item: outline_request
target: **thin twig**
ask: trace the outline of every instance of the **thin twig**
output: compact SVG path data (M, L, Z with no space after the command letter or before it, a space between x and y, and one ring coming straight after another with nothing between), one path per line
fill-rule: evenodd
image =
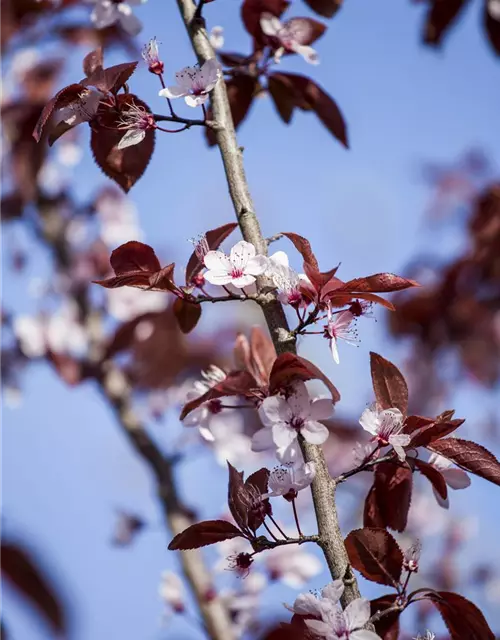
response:
M176 115L170 116L159 114L153 114L155 122L173 122L190 126L210 126L209 121L194 119L183 118Z
M296 503L295 499L292 500L292 505L294 517L298 533L300 538L304 537L301 530L297 512Z

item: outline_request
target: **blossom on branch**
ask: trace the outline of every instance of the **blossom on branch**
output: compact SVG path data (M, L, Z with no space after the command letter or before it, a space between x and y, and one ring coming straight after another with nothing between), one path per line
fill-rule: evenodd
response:
M339 579L332 582L323 588L320 595L316 595L312 593L307 593L299 594L292 606L284 605L287 609L298 615L304 615L321 617L337 606L344 589L343 581Z
M183 421L184 425L190 427L198 427L200 433L205 440L214 441L214 436L210 429L210 423L214 415L218 414L223 410L219 399L215 399L204 403L192 411ZM211 365L207 370L202 372L202 380L194 381L193 390L187 394L187 401L193 400L205 394L211 388L226 378L226 373L221 369L215 365Z
M142 28L142 24L139 20L133 13L131 6L139 6L147 0L127 0L127 2L117 2L113 0L91 0L96 4L91 14L91 20L97 29L104 29L117 23L129 34L133 36L138 35Z
M176 73L176 77L177 85L171 86L160 90L159 96L171 99L184 97L187 106L196 107L205 103L208 98L208 94L215 86L217 82L222 75L222 70L219 62L214 58L206 61L202 66L186 67Z
M318 636L326 638L328 640L380 640L380 638L375 632L367 630L363 628L370 618L370 602L366 599L362 598L358 598L349 603L343 611L336 607L322 608L322 619L318 620L306 619L305 622L309 629Z
M273 282L278 291L278 298L282 304L293 306L295 308L304 307L308 304L303 296L300 288L302 280L305 276L298 275L289 265L288 255L282 251L277 251L268 259L268 267L266 274Z
M377 441L382 446L392 445L399 459L404 462L406 456L404 447L408 445L411 439L410 435L401 433L403 425L403 417L398 408L392 408L383 410L379 410L376 403L365 409L359 421L362 427L367 431L373 435L373 439Z
M204 257L204 263L208 270L204 275L205 279L210 283L216 285L232 285L239 289L251 285L256 281L256 277L263 274L267 267L268 262L266 257L262 255L256 255L256 251L254 245L245 241L240 241L231 249L229 257L223 251L209 251Z
M316 470L314 462L308 462L301 465L280 467L275 468L269 475L268 486L269 492L263 495L262 498L283 496L286 500L294 500L299 491L309 486L315 478Z
M352 325L355 318L352 312L348 310L335 313L332 313L330 306L328 309L328 323L325 328L325 335L329 340L330 347L334 361L339 365L338 340L340 339L351 345L357 345L358 340L356 331Z
M277 449L277 458L283 462L293 462L299 458L297 438L299 432L308 443L320 445L327 440L329 433L327 427L317 421L329 418L333 410L332 400L325 398L311 399L306 386L303 382L296 382L288 398L277 395L266 398L262 403L259 409L259 415L264 427L255 433L252 440L252 450L257 451L262 451L270 449Z
M308 63L316 65L319 64L319 57L316 51L310 46L303 44L304 35L303 25L304 21L299 19L291 20L284 24L275 16L270 13L266 12L261 15L260 24L263 33L278 42L278 47L274 54L274 61L278 63L285 52L296 53L302 56Z
M159 55L159 50L158 43L156 37L154 37L144 46L142 52L142 56L144 60L148 66L148 70L152 73L158 75L162 75L164 68L164 63L160 60Z
M104 95L100 92L93 89L82 89L77 98L67 105L57 110L54 116L54 124L63 122L69 126L75 126L84 122L89 122L96 115L100 101Z
M127 110L121 112L121 117L118 125L118 129L126 131L124 135L118 143L117 148L122 149L139 144L145 137L148 130L155 128L155 120L153 115L142 106L134 104L130 104Z

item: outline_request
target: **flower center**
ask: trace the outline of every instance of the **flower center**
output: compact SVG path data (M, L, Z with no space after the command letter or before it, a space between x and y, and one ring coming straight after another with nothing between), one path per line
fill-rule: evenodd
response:
M304 420L301 417L293 416L289 423L290 427L296 430L296 431L300 431L304 424Z
M231 276L234 280L235 279L243 277L244 273L242 269L234 267L233 268L231 272Z
M217 414L221 412L222 410L222 404L221 400L217 399L209 401L208 406L209 411L213 414Z

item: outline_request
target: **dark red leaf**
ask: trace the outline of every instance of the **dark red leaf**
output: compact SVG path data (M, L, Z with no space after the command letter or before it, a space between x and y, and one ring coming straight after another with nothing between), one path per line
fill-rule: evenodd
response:
M173 538L168 547L169 550L183 550L194 549L220 542L229 539L237 537L244 537L242 533L239 529L229 522L221 520L212 520L210 521L205 521L192 525L182 532Z
M218 51L217 53L218 57L223 64L228 67L246 66L251 60L252 56L246 56L242 54L231 52Z
M376 465L374 480L376 503L379 520L383 523L382 527L387 527L400 532L404 531L406 527L412 492L412 472L410 468L406 466L400 466L387 462Z
M265 385L269 384L269 378L275 361L277 357L275 348L271 339L257 326L251 328L250 339L250 361L251 367L250 372L255 378L258 381Z
M61 121L54 126L50 128L47 138L48 145L51 147L63 134L72 129L77 125L73 124L69 124L65 121Z
M318 14L325 17L329 18L333 17L340 8L342 6L343 0L304 0L309 7Z
M281 74L277 73L274 73L268 76L268 90L278 113L283 121L287 124L291 122L293 111L296 105L296 102L293 90L291 92L289 83L282 79Z
M395 586L400 580L403 564L403 553L393 536L383 528L364 528L350 532L344 541L351 565L367 579L374 582L391 586Z
M284 353L279 356L274 363L270 376L269 389L271 395L277 394L280 390L285 389L297 381L306 381L314 379L318 379L325 383L331 394L333 402L338 402L340 398L340 394L333 384L321 370L312 363L304 358L290 353Z
M399 622L400 612L396 611L380 618L375 624L375 632L384 640L398 640L399 636ZM371 601L370 603L371 609L371 616L388 609L394 605L397 598L397 594L387 594Z
M66 635L68 631L68 623L66 611L59 595L32 555L29 551L15 544L3 541L1 547L1 564L2 578L7 580L43 617L56 633Z
M130 272L141 271L150 273L154 273L161 270L161 265L152 247L139 241L130 241L114 249L110 258L110 263L116 275L123 275Z
M154 150L155 142L155 128L148 129L143 140L138 144L121 149L117 147L125 132L118 128L123 115L133 104L150 112L149 106L133 94L121 94L116 97L119 107L119 111L101 106L96 121L100 125L94 124L91 135L91 147L94 158L97 164L106 175L113 180L127 193L143 174L148 165Z
M111 92L116 93L127 81L134 72L138 63L136 60L135 62L123 63L104 69L97 67L91 75L81 81L81 84L85 86L92 86L105 93Z
M375 484L370 489L365 500L363 515L363 523L364 527L375 528L384 528L385 524L379 509L378 499Z
M210 389L203 395L187 403L183 407L180 418L182 420L192 411L203 403L207 401L224 397L235 396L239 395L244 396L252 389L256 388L256 382L252 375L245 371L235 371L229 373L225 379Z
M245 74L241 74L234 77L230 80L226 82L226 86L233 122L236 130L247 116L258 86L257 80ZM206 136L209 146L216 145L216 136L213 128L205 127ZM207 114L208 121L213 118L212 110L209 108Z
M434 467L426 462L416 458L412 461L418 470L430 481L432 485L443 500L446 500L448 496L447 485L443 475Z
M429 427L431 425L435 423L435 419L421 416L412 415L406 417L404 425L403 432L409 434L413 433L425 427Z
M84 74L88 77L92 75L96 70L103 68L103 50L101 46L86 55L83 61L83 70Z
M445 437L452 433L463 424L465 420L461 419L457 419L446 422L436 422L427 427L423 428L412 435L411 446L416 447L422 446L427 447L430 443Z
M238 223L229 223L208 231L207 231L205 235L209 249L214 250L218 249L222 243L232 232L238 225ZM194 250L186 266L186 283L189 284L196 275L202 270L204 265L199 259Z
M200 305L181 298L177 298L174 303L173 308L174 315L176 316L181 331L186 334L191 332L196 326L201 316L202 310Z
M314 269L319 272L319 265L317 260L313 252L309 241L305 238L297 234L290 232L282 232L282 235L288 238L294 245L297 250L301 254L305 264L309 265Z
M298 74L280 74L283 83L283 77L287 78L293 88L295 95L296 106L304 110L313 110L326 128L346 147L348 147L347 131L345 122L342 114L339 108L333 99L318 85L309 78Z
M395 309L394 305L390 302L375 294L371 293L355 293L351 294L339 293L335 290L324 294L324 299L329 301L334 306L344 306L350 304L352 301L360 299L379 304L392 311L396 310Z
M436 46L440 44L444 36L450 27L457 19L460 13L469 0L431 0L429 9L424 26L423 39L425 43Z
M109 340L103 359L104 361L127 349L131 346L136 336L136 328L142 323L152 322L157 316L159 312L148 312L150 313L142 314L125 322L119 326Z
M473 442L457 438L446 438L448 439L439 440L432 442L427 448L443 456L458 465L458 466L495 484L500 485L500 463L494 455L484 447Z
M249 514L252 502L249 493L248 489L243 480L243 472L239 472L228 462L229 475L228 488L228 505L231 513L235 521L242 531L248 531L249 523Z
M488 0L484 0L484 28L486 32L487 37L496 55L500 55L500 21L497 16L495 19L491 14L489 10L489 4Z
M257 488L260 493L263 494L267 493L268 489L268 482L270 473L267 468L262 468L250 475L245 482L246 486L250 484Z
M458 594L444 591L436 592L430 591L427 596L437 608L447 627L452 640L495 640L495 636L488 624L481 611L470 601Z
M346 291L352 293L357 292L380 293L385 293L403 290L412 287L416 287L420 286L416 281L408 279L389 273L381 273L365 277L353 279L340 286L338 292Z
M268 12L279 18L291 3L287 0L244 0L241 9L241 15L244 26L248 33L254 37L261 44L265 37L260 26L260 18L263 13Z
M404 416L406 414L408 405L408 389L404 377L397 367L389 361L374 352L370 352L370 364L373 389L377 403L381 409L398 408Z
M33 131L33 137L38 143L40 140L45 126L55 110L62 108L78 100L83 88L81 84L72 84L63 88L46 104L42 111Z

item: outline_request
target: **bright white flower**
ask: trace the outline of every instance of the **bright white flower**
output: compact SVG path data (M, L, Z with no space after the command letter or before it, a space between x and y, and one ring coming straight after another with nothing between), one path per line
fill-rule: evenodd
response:
M328 309L328 323L325 329L325 335L329 340L330 347L334 361L339 365L338 340L340 339L351 345L357 345L358 342L357 333L352 325L355 320L354 314L348 310L337 313L332 313L330 306Z
M78 98L66 106L57 110L54 116L54 123L57 124L63 122L70 126L75 126L84 122L90 121L95 115L98 109L99 104L102 97L102 93L93 89L83 89Z
M301 277L289 265L288 255L282 251L278 251L269 257L266 275L271 278L278 291L278 298L282 304L288 304L295 307L307 306L307 301L304 300L300 289Z
M370 602L363 598L358 598L350 603L343 611L336 607L322 607L322 620L305 619L305 623L313 633L328 640L381 640L379 636L374 632L363 629L370 617Z
M419 634L412 640L435 640L436 637L434 633L427 629L424 635Z
M285 51L297 53L303 57L308 63L316 65L319 64L319 57L316 51L312 47L304 45L300 43L302 31L299 22L292 20L286 24L282 24L279 19L270 13L265 12L261 16L260 21L260 25L264 34L275 39L279 42L280 46L276 51L274 55L275 62L279 62Z
M410 435L400 433L403 426L403 417L399 409L393 408L380 411L375 403L369 407L365 409L359 421L362 427L367 431L373 435L374 439L378 441L382 446L391 445L394 449L399 459L404 462L406 456L404 448L409 444L411 439Z
M118 129L126 131L124 135L119 142L117 146L118 149L124 149L138 144L144 140L147 131L155 128L155 120L153 115L140 105L130 104L127 110L122 113L120 120L118 124Z
M311 399L306 386L303 382L296 382L288 399L277 395L266 398L259 408L259 415L264 427L255 433L252 439L252 450L257 451L264 451L270 449L278 449L277 455L281 462L294 462L296 458L297 438L299 433L311 444L322 444L327 440L329 433L328 429L318 421L329 418L333 410L331 399L323 398Z
M316 470L314 462L310 462L294 466L276 467L270 474L268 482L268 486L269 492L262 497L272 497L285 496L283 497L294 499L299 491L309 486L315 478Z
M224 28L221 26L214 26L211 30L209 36L210 43L214 50L218 50L222 48L224 44Z
M218 61L214 58L208 60L201 66L187 67L176 73L176 77L177 85L171 86L160 90L159 96L171 99L184 97L185 101L188 106L195 107L199 106L206 102L209 93L215 86L217 82L222 75L222 70Z
M454 490L464 489L470 486L471 482L470 478L466 472L460 468L454 467L452 461L436 453L432 453L428 461L430 465L431 465L440 472L443 476L447 485ZM434 494L439 504L444 508L448 508L449 504L448 497L445 501L433 487Z
M262 275L265 271L267 267L267 258L262 255L256 255L256 251L254 245L245 241L240 241L231 249L229 257L221 251L209 251L204 258L204 263L208 270L204 275L205 279L210 283L216 285L227 285L231 284L240 289L253 284L256 280L256 276Z
M183 421L184 426L191 427L198 427L200 433L204 439L211 442L215 440L214 436L210 428L212 418L222 412L221 401L217 399L204 403L189 413ZM226 374L222 369L212 364L206 371L202 372L202 380L195 381L192 391L189 392L186 399L188 402L198 398L206 393L207 391L226 378Z
M142 28L142 24L139 20L133 13L131 6L137 6L142 4L147 0L127 0L127 2L116 2L113 0L90 0L96 4L91 14L91 19L96 29L104 29L117 23L128 33L133 36L138 35Z
M177 613L182 613L185 608L185 596L183 583L180 577L173 572L167 571L162 574L159 590L159 596L164 601L167 606Z
M312 593L307 593L299 594L292 606L284 605L287 609L298 615L310 615L323 618L327 616L331 610L335 610L342 595L344 590L343 581L339 579L332 582L323 588L320 595L316 595Z
M264 562L267 570L272 580L278 580L290 587L296 589L301 588L314 577L320 574L323 568L319 559L314 555L307 552L303 546L294 545L288 547L284 546L278 547L264 554Z

